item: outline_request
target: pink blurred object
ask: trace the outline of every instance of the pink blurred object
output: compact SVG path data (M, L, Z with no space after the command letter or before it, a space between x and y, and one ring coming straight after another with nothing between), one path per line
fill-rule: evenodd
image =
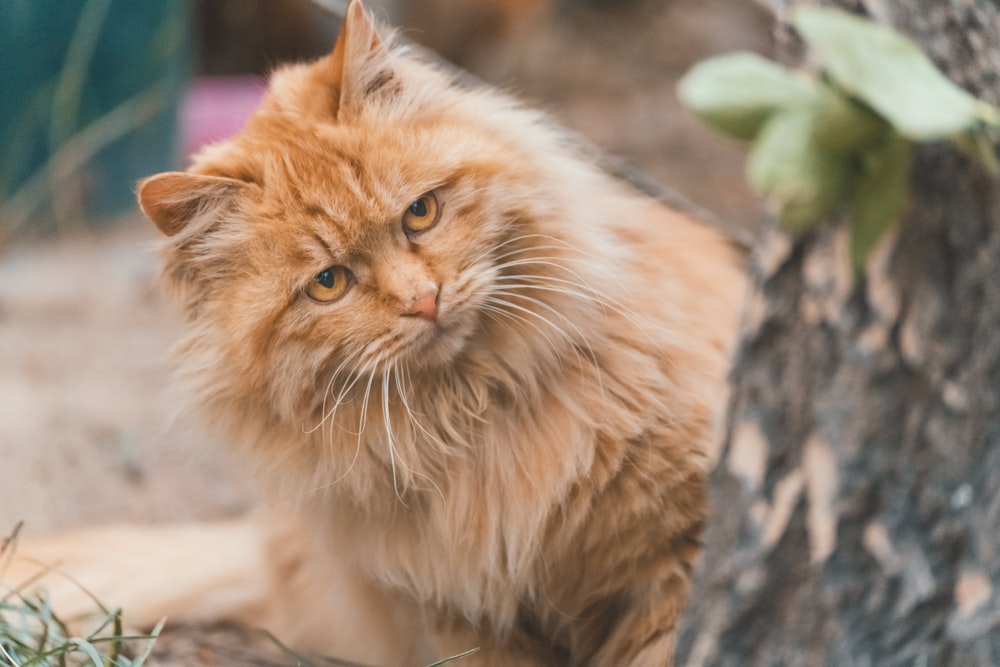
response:
M227 138L240 130L249 116L260 104L266 88L266 82L261 78L253 76L233 76L229 77L197 77L189 87L181 111L181 144L184 156L188 158L204 146Z

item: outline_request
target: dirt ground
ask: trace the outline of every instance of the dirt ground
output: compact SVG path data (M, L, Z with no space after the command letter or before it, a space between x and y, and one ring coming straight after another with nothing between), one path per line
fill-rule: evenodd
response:
M77 524L121 520L167 520L234 512L244 506L244 485L234 482L222 460L223 447L210 446L203 431L173 422L173 402L168 396L166 354L179 329L178 319L154 284L158 269L152 247L154 227L131 220L102 232L78 232L10 249L0 263L0 465L0 526L12 527L16 521L25 520L25 534L37 534Z
M14 242L0 254L0 533L24 520L24 535L36 535L73 526L114 521L164 522L235 514L249 507L252 485L211 435L187 418L176 419L176 400L170 396L166 355L180 328L179 316L156 287L155 229L136 215L98 230L76 229L40 240ZM729 221L751 227L759 215L759 205L747 191L743 177L743 152L702 128L674 99L674 83L692 62L708 54L740 48L768 49L764 16L745 0L674 0L659 11L609 22L592 17L548 30L508 52L505 68L485 74L539 103L603 149L632 161L656 180L674 188Z

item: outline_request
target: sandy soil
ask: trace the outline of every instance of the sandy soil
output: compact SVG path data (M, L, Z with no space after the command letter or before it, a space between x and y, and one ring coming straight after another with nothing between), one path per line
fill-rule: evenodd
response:
M60 237L15 247L0 263L0 532L25 520L25 534L37 534L77 524L122 520L157 521L233 513L244 507L247 485L238 482L220 447L194 425L175 419L176 403L168 394L167 350L179 331L179 319L153 283L158 272L152 224L131 221L97 233L80 230Z

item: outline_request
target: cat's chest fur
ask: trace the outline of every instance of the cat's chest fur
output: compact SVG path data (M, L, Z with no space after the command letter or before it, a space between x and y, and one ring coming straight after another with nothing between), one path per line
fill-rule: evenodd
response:
M572 598L578 592L558 581L563 570L586 571L576 559L617 531L634 529L625 521L620 526L608 521L620 512L644 514L670 512L656 491L642 487L642 480L672 481L701 473L702 434L691 437L674 426L691 422L692 401L679 397L671 401L670 354L648 341L640 345L591 349L569 357L559 369L539 381L531 395L512 395L482 387L484 402L475 413L458 409L462 401L452 398L448 410L437 412L446 398L428 386L426 400L393 396L385 402L370 401L361 437L362 451L351 472L313 507L331 517L332 541L347 544L358 564L375 580L431 607L506 631L513 625L524 607L579 608L586 603ZM468 401L478 387L459 386ZM600 557L612 562L616 557L601 546ZM352 435L337 445L345 448L356 437Z

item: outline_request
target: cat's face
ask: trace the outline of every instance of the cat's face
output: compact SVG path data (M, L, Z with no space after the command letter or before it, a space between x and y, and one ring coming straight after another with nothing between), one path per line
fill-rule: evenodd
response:
M376 375L398 378L452 364L472 345L497 347L514 338L541 335L545 341L559 340L559 331L542 331L548 318L530 313L545 307L549 312L573 274L559 265L567 250L546 233L541 179L516 158L519 149L492 123L477 116L482 108L430 68L390 57L358 3L352 3L344 32L332 55L314 65L290 67L276 74L267 99L240 136L206 151L188 173L165 173L142 182L139 199L145 211L169 237L166 275L184 296L198 336L214 336L215 361L252 390L269 394L272 403L296 412L345 385ZM530 283L535 291L517 295L518 286Z
M270 355L293 352L297 358L290 361L300 367L337 362L367 372L391 367L424 368L450 362L480 328L485 297L497 277L494 248L518 234L517 209L505 201L506 184L474 166L475 146L462 147L463 137L449 137L448 127L432 123L410 126L405 133L356 123L311 129L306 145L288 146L288 136L259 149L273 151L260 186L242 203L245 223L229 256L240 263L229 270L240 279L217 284L213 297L246 320L239 327L283 334L279 345L258 352ZM440 158L440 146L469 151L466 156Z

